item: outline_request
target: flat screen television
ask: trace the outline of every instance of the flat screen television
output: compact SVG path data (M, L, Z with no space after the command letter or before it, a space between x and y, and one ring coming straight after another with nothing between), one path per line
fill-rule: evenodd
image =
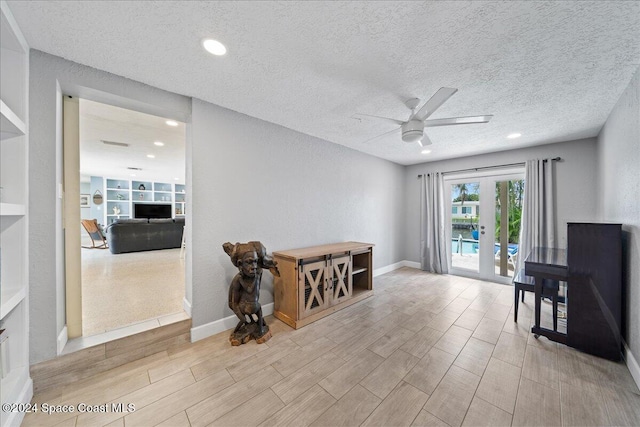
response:
M171 208L171 204L162 204L140 203L134 203L134 218L172 218Z

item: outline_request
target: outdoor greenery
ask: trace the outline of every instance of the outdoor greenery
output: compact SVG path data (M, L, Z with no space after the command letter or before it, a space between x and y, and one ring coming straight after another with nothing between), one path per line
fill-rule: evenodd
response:
M459 193L458 197L456 197L452 202L460 202L463 206L465 201L479 201L479 196L477 192L478 190L478 184L470 183L463 183L461 184L455 184L454 187Z
M509 234L508 239L509 243L518 243L519 239L520 225L522 213L522 207L524 191L524 180L511 180L507 182L508 203L507 210L508 208ZM501 218L500 183L496 182L495 200L496 206L496 229L495 236L497 241L499 241L501 225Z

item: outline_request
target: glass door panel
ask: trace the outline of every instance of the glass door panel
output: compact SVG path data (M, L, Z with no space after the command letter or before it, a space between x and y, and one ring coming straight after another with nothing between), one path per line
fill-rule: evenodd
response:
M450 213L450 225L451 247L450 260L452 268L464 270L469 273L479 273L480 269L479 259L480 255L480 251L478 229L478 225L480 202L480 181L459 181L450 183L450 198L451 202Z
M494 265L494 273L496 277L509 278L513 278L518 248L524 189L524 180L520 179L509 179L505 180L495 181L495 192L494 196L495 204Z

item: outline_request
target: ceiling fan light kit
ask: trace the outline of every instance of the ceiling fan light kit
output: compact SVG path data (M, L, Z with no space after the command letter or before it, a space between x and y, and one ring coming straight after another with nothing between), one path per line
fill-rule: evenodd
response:
M409 143L413 143L419 141L423 137L424 131L424 122L417 120L410 120L402 125L402 140Z
M424 134L422 139L418 141L418 144L421 146L419 147L424 147L432 144L432 142L428 136Z
M362 118L381 121L389 122L400 126L403 142L412 143L418 142L420 146L430 145L432 142L424 132L425 127L488 123L491 119L492 115L447 118L439 119L427 120L441 105L457 92L456 88L441 87L419 110L415 111L420 101L416 98L408 99L404 104L412 111L409 119L405 122L395 119L364 114L355 114L353 117L359 120ZM377 136L366 141L367 142L380 138L396 131L397 128L393 130Z

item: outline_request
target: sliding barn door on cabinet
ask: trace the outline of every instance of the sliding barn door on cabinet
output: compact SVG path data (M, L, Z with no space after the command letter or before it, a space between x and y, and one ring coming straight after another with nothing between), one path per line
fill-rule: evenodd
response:
M329 301L329 294L327 291L327 272L328 270L326 261L323 260L304 264L301 264L299 271L299 300L299 317L304 318L327 308Z
M352 286L352 269L351 258L348 254L343 256L333 257L329 265L330 274L328 275L329 283L329 289L331 292L332 299L330 303L331 305L343 302L351 298L353 289Z

